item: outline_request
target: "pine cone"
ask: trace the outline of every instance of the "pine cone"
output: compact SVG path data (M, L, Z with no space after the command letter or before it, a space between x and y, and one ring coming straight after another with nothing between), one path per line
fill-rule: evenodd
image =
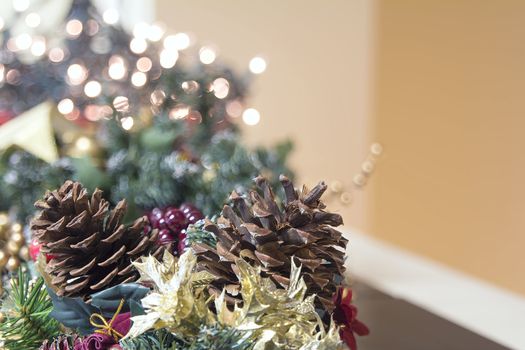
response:
M72 349L82 341L75 335L69 336L61 335L51 340L45 340L39 349L40 350L74 350Z
M42 245L41 251L51 258L46 267L59 296L80 297L88 299L89 295L99 290L123 283L135 281L139 274L134 270L131 261L150 253L158 257L162 251L162 247L157 247L154 243L158 237L158 231L154 230L148 234L144 234L144 227L147 222L147 217L138 218L131 226L122 225L122 220L126 210L126 201L119 202L113 210L109 210L109 203L102 198L102 191L96 189L90 199L86 189L78 182L66 181L59 189L45 194L44 199L36 202L35 207L42 210L31 225L34 235Z
M308 295L317 294L316 307L332 313L334 306L332 299L337 287L343 281L345 249L348 241L340 232L332 227L342 225L341 215L324 211L325 206L319 199L328 187L322 182L309 191L305 188L300 192L296 191L288 178L281 176L280 180L284 189L286 199L282 209L275 200L273 192L265 178L259 176L255 181L263 196L253 190L249 195L251 200L247 201L234 192L230 197L233 202L233 207L225 206L217 224L207 222L204 229L214 233L217 238L217 243L215 248L203 243L194 243L192 247L198 256L198 268L211 273L218 278L210 287L210 292L216 294L226 288L228 300L234 302L239 289L235 261L241 257L256 266L260 266L264 277L269 277L280 287L287 288L291 269L291 260L293 256L302 266L303 277L308 287Z

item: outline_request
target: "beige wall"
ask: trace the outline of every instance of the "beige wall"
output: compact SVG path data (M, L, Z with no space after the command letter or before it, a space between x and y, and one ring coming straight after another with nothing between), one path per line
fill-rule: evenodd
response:
M519 292L525 293L525 126L525 1L411 0L379 0L377 8L377 43L375 136L385 144L387 151L373 184L371 232L393 242Z
M221 58L242 70L246 69L250 58L258 54L264 55L269 63L268 70L256 79L250 103L261 112L261 123L254 127L245 127L245 140L251 144L267 144L289 137L295 140L297 148L293 158L293 165L304 181L311 184L321 179L342 181L349 187L353 174L357 172L367 153L368 142L367 137L368 91L370 54L369 50L371 2L366 0L334 0L325 2L296 0L239 1L235 0L157 0L157 17L168 25L171 30L186 31L194 34L201 44L214 44L220 50ZM337 207L345 213L346 222L360 227L364 225L364 199L361 193L356 192L355 204L350 207Z

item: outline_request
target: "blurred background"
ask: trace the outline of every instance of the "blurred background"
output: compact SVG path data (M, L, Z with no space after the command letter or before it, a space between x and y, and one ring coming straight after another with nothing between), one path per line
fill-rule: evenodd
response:
M345 188L352 188L353 176L359 172L373 142L381 142L385 151L364 191L352 191L353 203L347 207L334 195L334 203L345 216L345 223L369 234L521 294L525 294L525 260L522 251L525 241L525 188L522 184L525 173L524 100L525 62L525 3L521 1L362 0L321 2L287 1L190 1L156 0L156 17L174 29L192 33L202 41L215 44L226 59L241 67L254 55L261 54L268 60L268 70L256 81L251 103L261 112L261 123L245 129L246 141L253 144L268 143L290 136L296 143L293 165L302 179L311 185L318 179L340 182Z
M247 70L250 59L258 55L267 60L267 70L254 81L249 104L260 112L260 122L243 125L245 141L250 145L271 144L288 137L296 143L292 164L300 179L310 185L323 178L331 183L330 205L344 214L346 226L511 291L525 295L525 260L522 250L525 243L524 187L525 167L524 111L525 59L525 2L514 0L493 1L449 0L345 0L319 1L151 0L100 1L100 8L119 8L123 24L129 28L141 21L161 21L169 30L186 32L200 44L213 47L225 62L233 64L240 71ZM69 1L50 0L45 20L50 23L68 8ZM377 141L385 149L378 163L369 164L370 148ZM373 171L370 177L358 176Z

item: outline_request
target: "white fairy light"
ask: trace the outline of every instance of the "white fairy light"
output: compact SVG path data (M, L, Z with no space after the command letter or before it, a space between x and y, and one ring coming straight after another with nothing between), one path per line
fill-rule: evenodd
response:
M169 118L173 120L183 119L187 117L190 113L190 107L187 105L183 104L179 104L170 110L169 114Z
M25 18L25 22L27 25L28 26L32 28L35 28L39 26L41 22L41 18L39 14L34 12L30 12Z
M125 117L121 119L121 125L123 129L128 131L131 130L134 124L134 119L131 117Z
M92 80L92 81L87 82L85 86L84 87L84 92L88 97L93 98L99 96L102 90L102 88L101 84L97 81Z
M248 125L253 126L258 124L260 120L260 114L256 109L252 108L248 108L243 112L242 117L244 123Z
M14 10L18 12L22 12L26 11L29 7L30 5L30 1L28 0L13 0L13 6Z
M133 85L137 87L141 87L145 85L147 81L147 76L145 73L141 72L136 72L132 74L131 81Z
M164 30L162 26L158 24L152 24L154 25L150 25L147 31L147 39L151 41L156 42L161 40L164 34Z
M65 115L70 113L73 112L74 108L74 104L72 100L67 98L60 101L57 106L58 111L62 114Z
M32 37L27 33L23 33L16 37L15 42L16 48L20 50L26 50L30 48L32 43Z
M31 52L34 56L38 57L44 55L46 51L46 42L44 38L42 37L37 37L33 39L33 43L31 47Z
M86 79L87 75L87 69L83 66L79 64L73 64L68 67L67 71L68 79L69 77L69 82L73 85L78 85L80 84Z
M152 62L150 58L146 57L142 57L138 59L136 63L136 68L141 72L148 72L152 67Z
M116 24L119 20L119 12L114 8L110 8L106 10L105 10L103 14L103 19L106 23L111 25Z
M92 146L92 140L85 136L81 136L75 141L75 145L77 149L78 149L81 151L88 151Z
M140 22L136 24L133 29L133 35L134 37L144 39L148 37L148 33L150 29L150 25L144 22Z
M243 106L241 102L237 100L233 100L233 101L228 102L226 106L226 111L230 117L236 118L241 117L243 110Z
M216 53L212 48L208 47L202 47L199 51L199 57L200 61L204 64L210 64L214 62L216 58Z
M50 50L48 54L48 57L50 61L56 63L61 62L64 58L65 55L63 49L59 48L60 47L55 47Z
M229 91L229 83L226 79L222 78L218 78L213 81L212 86L213 91L215 96L220 99L224 99L228 95Z
M190 40L189 36L185 33L181 32L174 35L170 35L165 38L163 44L166 49L183 50L189 47L190 45Z
M267 64L265 60L261 57L256 57L252 58L249 63L249 67L250 71L254 74L259 74L263 73L266 69L267 68Z
M81 21L77 19L70 19L66 24L66 32L71 36L75 37L79 35L80 35L83 29L83 25Z
M110 58L109 63L108 73L111 79L118 80L119 80L123 79L126 75L127 71L126 69L126 65L124 59L120 56L115 55Z
M178 51L174 50L171 50L165 49L161 51L160 56L160 65L164 68L168 69L173 67L176 63L179 55L178 56Z
M145 52L147 48L148 45L146 40L142 38L136 37L130 41L130 47L131 51L137 54L141 54Z

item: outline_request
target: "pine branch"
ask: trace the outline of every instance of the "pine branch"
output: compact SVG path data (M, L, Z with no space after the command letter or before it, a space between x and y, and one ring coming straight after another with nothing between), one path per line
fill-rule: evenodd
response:
M42 278L38 278L34 283L30 280L30 276L28 272L19 269L18 275L11 280L11 291L8 298L11 308L5 311L7 320L0 325L0 337L4 342L5 349L10 350L32 350L39 347L43 341L54 336L59 333L59 323L49 315L53 308L52 303L48 295Z
M252 349L253 343L249 337L250 333L246 331L240 331L233 328L217 325L210 327L202 327L196 339L191 342L188 347L181 348L181 350L220 350L224 349L235 350L247 350Z
M188 227L186 231L186 236L188 244L191 245L194 243L203 243L209 245L207 246L215 247L217 242L215 235L211 232L204 230L205 220L201 220L196 223Z
M138 337L122 340L120 344L124 350L177 350L179 349L176 337L167 331L163 329L160 330L147 332Z

